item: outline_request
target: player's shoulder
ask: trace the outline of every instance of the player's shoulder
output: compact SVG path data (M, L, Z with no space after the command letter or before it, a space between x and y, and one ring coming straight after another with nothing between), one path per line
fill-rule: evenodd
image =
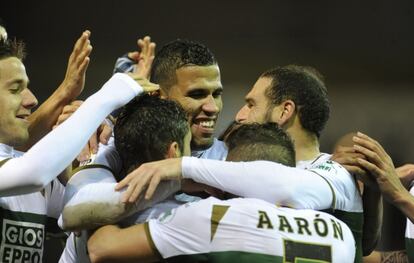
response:
M324 177L328 177L333 179L335 180L343 178L350 179L348 178L353 178L351 174L340 164L332 160L331 159L332 155L328 154L321 154L320 157L315 159L307 168L308 170L316 173Z

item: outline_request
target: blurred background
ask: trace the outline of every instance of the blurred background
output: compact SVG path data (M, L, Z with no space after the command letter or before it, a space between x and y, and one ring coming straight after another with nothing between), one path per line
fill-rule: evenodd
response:
M331 118L321 138L322 151L330 152L336 140L347 132L359 130L367 133L380 141L392 157L396 166L414 161L414 123L411 118L414 111L414 51L414 1L283 1L268 0L246 1L224 0L195 1L183 0L159 1L86 1L24 1L2 1L0 8L0 17L4 20L9 36L24 40L27 44L28 56L25 62L31 82L31 88L42 103L60 83L64 76L67 60L75 41L85 29L91 30L93 50L87 76L86 88L81 98L85 98L103 84L111 75L116 58L126 52L135 50L137 38L149 35L160 46L176 38L186 38L199 41L207 45L217 57L221 70L224 89L224 108L219 121L218 133L226 127L243 103L244 96L262 72L274 66L290 64L310 65L318 69L325 77L332 105ZM404 229L405 220L393 214L385 219L391 227L380 245L384 250L402 246L402 239L393 238Z

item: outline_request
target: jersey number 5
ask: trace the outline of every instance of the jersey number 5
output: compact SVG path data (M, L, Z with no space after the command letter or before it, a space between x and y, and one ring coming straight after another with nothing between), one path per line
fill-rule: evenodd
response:
M289 240L284 240L284 246L285 254L284 262L301 263L321 263L332 262L331 246L300 242Z

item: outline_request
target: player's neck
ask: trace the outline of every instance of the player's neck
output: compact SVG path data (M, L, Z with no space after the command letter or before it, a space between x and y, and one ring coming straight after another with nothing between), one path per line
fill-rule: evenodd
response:
M320 155L319 142L317 136L306 131L302 129L289 129L287 131L291 137L294 142L295 149L296 153L296 162L301 161L313 160Z

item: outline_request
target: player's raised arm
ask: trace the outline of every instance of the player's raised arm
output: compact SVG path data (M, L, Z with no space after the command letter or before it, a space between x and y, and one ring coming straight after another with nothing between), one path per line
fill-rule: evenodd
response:
M30 137L28 143L21 149L27 150L51 130L64 106L75 100L82 91L85 83L85 76L90 60L89 56L92 50L89 38L90 38L90 31L85 30L75 44L72 52L69 58L66 72L64 80L51 96L43 103L39 107L34 113L30 115L28 119L30 123L29 128Z

